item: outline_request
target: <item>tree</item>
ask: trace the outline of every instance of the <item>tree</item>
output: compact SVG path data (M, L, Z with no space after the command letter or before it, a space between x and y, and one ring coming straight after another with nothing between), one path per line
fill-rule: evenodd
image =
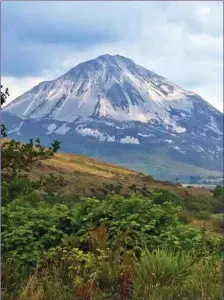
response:
M1 163L2 197L2 204L4 205L10 202L20 195L25 195L36 189L44 188L48 188L52 181L59 177L53 175L41 178L37 180L31 180L28 176L29 173L34 166L38 164L42 161L52 158L55 153L60 149L60 142L54 140L49 148L42 146L39 139L34 140L30 138L29 142L24 144L13 139L9 140L2 141L1 150ZM1 91L1 108L4 103L9 95L8 89L4 90L6 91ZM1 124L1 133L2 137L7 137L5 125ZM60 176L58 187L60 187L60 180L62 185L64 183Z
M2 89L3 87L1 84L1 107L2 109L2 105L6 103L6 100L9 95L8 89L7 87L3 93ZM6 129L4 125L5 124L1 124L1 135L2 137L6 137Z
M219 185L217 185L214 191L214 197L219 197L223 196L223 187Z

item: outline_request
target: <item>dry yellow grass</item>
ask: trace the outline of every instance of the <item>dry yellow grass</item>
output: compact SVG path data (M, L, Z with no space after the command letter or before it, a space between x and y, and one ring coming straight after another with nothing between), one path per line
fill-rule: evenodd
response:
M77 193L83 195L91 195L95 190L103 192L105 189L105 184L116 184L120 183L123 187L121 192L125 193L129 193L134 190L132 188L134 184L140 190L144 187L150 190L156 188L164 188L173 192L175 192L181 196L192 195L212 196L211 192L202 188L184 188L180 185L162 181L154 180L151 176L147 176L125 168L106 163L87 157L81 155L58 153L51 159L42 163L39 167L35 169L33 173L36 176L51 173L60 173L66 178L67 184L64 189L65 193Z
M85 156L72 154L67 154L59 152L51 159L43 162L37 167L33 168L32 172L32 176L37 177L51 173L63 175L67 182L63 190L64 194L73 194L73 193L84 196L88 196L100 193L102 194L107 193L107 188L104 186L110 184L116 185L117 183L122 184L122 194L133 192L133 186L140 190L144 189L151 190L155 188L163 188L176 193L181 196L192 195L200 195L208 197L212 195L211 192L203 188L184 188L180 185L162 181L154 180L151 176L147 176L126 168L96 160ZM8 140L9 139L2 139L1 143Z

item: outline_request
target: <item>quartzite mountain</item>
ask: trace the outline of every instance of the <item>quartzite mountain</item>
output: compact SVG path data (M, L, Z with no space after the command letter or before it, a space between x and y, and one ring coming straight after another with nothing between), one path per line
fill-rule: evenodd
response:
M53 139L62 140L62 151L81 153L109 161L116 162L138 170L148 172L160 178L170 178L176 176L202 174L205 170L222 171L223 151L223 114L209 104L197 94L183 89L166 79L136 64L130 59L117 55L104 55L95 59L79 64L68 72L55 80L42 82L13 101L3 109L2 118L8 130L9 136L23 141L33 137L40 137L44 144Z

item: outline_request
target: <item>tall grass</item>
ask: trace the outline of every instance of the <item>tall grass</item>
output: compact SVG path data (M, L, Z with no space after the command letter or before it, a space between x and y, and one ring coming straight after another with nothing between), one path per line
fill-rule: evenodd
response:
M165 249L159 249L153 252L146 249L142 251L140 259L136 260L131 257L129 253L123 253L121 258L118 252L113 253L90 271L97 274L94 278L76 284L75 274L69 272L67 267L66 262L58 260L53 263L46 264L43 268L35 271L30 276L19 279L17 275L17 293L3 293L2 300L222 300L222 282L221 261L213 260L206 262L194 258L184 253L173 253ZM3 266L3 276L6 280L6 274L10 275ZM16 276L15 272L11 269L12 275ZM20 276L25 275L20 272ZM10 288L15 289L13 286Z
M203 300L222 300L222 282L221 261L212 261L207 264L206 263L195 259L186 254L177 254L164 250L158 250L152 253L147 250L143 250L141 261L136 265L133 289L133 293L132 300Z

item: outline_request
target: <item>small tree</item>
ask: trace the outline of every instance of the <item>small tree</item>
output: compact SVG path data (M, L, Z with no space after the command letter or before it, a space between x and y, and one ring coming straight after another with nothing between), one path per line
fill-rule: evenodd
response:
M219 197L223 196L223 187L219 185L217 185L214 191L214 197Z
M6 100L9 95L8 89L9 88L5 89L4 93L2 90L3 86L1 84L1 107L2 109L2 105L7 102L6 101ZM4 125L5 124L1 124L1 135L2 137L6 137L6 129Z
M57 176L51 175L52 176L42 177L37 180L32 180L28 177L28 173L32 170L30 169L42 161L52 158L55 153L59 150L60 146L60 142L54 140L49 148L41 146L39 139L34 140L30 139L28 143L24 144L13 139L10 140L3 140L1 147L1 173L2 195L2 204L4 205L10 202L20 195L25 195L36 189L44 188L48 190L50 185L51 187L51 182L54 181ZM7 98L9 95L8 89L4 90L6 91L1 91L1 106L5 103ZM7 136L5 127L2 123L1 128L1 136L5 137ZM62 178L60 177L59 183L64 184ZM60 184L57 185L60 187Z

